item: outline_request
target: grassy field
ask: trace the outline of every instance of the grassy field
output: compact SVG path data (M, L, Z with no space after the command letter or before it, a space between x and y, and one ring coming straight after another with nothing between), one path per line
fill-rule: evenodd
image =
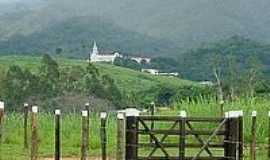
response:
M266 160L266 146L268 139L268 112L270 109L270 100L266 98L264 99L257 99L241 99L234 102L225 104L225 110L243 110L245 114L244 117L244 129L245 143L247 147L250 141L251 113L254 110L258 111L257 136L257 141L259 146L258 155L258 160ZM23 118L21 114L17 113L10 113L6 115L4 127L4 133L2 149L2 155L4 156L3 160L25 160L29 155L29 150L23 149ZM62 137L63 155L68 157L79 156L80 152L81 122L81 118L79 114L63 114L62 121ZM192 101L187 101L175 104L170 109L157 111L159 115L177 115L180 110L186 110L189 116L219 116L219 111L218 104L211 99L207 101L203 99L196 102ZM49 113L40 113L39 116L40 149L39 151L40 157L52 157L54 152L54 116ZM100 156L100 141L99 132L100 122L98 114L92 113L91 117L90 142L90 156ZM112 158L115 156L116 144L116 124L115 113L110 113L107 126L108 140L108 151ZM246 150L246 155L248 158L248 150Z
M144 73L130 69L125 68L116 66L109 64L96 64L96 66L100 71L101 74L107 74L112 77L115 81L117 85L121 90L125 90L126 92L141 93L150 89L151 88L160 84L165 84L169 86L177 87L181 86L190 85L198 86L198 84L194 82L177 78L171 77L160 76L156 76L146 73ZM0 72L7 70L8 67L12 65L17 65L23 68L27 68L34 72L37 71L41 64L41 57L19 56L0 56ZM56 59L59 64L60 68L71 66L85 66L89 63L85 60L72 59L60 58ZM149 93L148 97L150 98L153 93Z

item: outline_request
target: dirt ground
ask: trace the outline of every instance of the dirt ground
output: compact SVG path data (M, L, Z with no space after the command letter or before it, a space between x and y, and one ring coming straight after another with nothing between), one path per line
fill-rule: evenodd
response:
M80 160L80 157L63 157L62 160ZM101 160L101 157L89 157L89 159L87 160ZM38 160L54 160L54 158L41 158ZM116 160L113 158L107 158L107 160Z

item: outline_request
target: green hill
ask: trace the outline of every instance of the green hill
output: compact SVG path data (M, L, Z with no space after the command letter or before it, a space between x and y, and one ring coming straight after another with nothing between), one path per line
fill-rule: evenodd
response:
M195 96L197 96L202 93L203 87L194 82L173 77L154 76L147 73L144 73L129 69L116 66L109 64L95 64L99 71L100 75L107 75L113 79L116 85L122 93L126 96L130 97L136 97L136 104L146 103L150 103L152 101L160 101L160 103L171 102L175 96L178 96L178 99ZM18 65L22 68L27 69L34 73L38 72L41 66L41 57L19 56L0 56L0 72L2 75L0 78L0 86L1 84L1 77L3 76L10 66ZM64 71L66 69L72 66L79 66L85 68L88 64L87 60L82 60L61 58L57 58L60 70ZM80 75L81 77L75 77L80 79L85 75Z

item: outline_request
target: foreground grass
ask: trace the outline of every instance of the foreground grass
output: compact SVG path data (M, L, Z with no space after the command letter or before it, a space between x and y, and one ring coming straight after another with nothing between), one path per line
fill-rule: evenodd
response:
M266 98L260 98L256 99L239 99L232 103L228 103L224 105L225 110L244 110L244 133L246 146L249 146L250 139L251 117L251 113L254 109L258 112L257 123L257 140L259 148L257 155L258 159L262 160L266 160L266 150L268 138L268 112L270 109L270 100ZM2 151L2 160L24 160L29 158L29 149L23 149L23 119L22 114L16 113L10 113L6 115L4 127L3 143L1 147ZM81 116L78 114L66 114L64 113L62 117L62 146L63 156L80 156L81 132ZM219 106L214 100L199 99L198 101L186 101L174 104L171 109L159 111L157 114L164 115L177 115L180 110L186 110L189 116L208 116L215 117L220 115ZM39 153L41 157L53 157L54 149L54 115L47 113L39 113L39 126L40 148ZM92 113L90 124L90 147L89 151L91 156L99 156L101 152L100 149L100 122L98 114ZM116 146L116 118L115 113L110 113L109 115L107 127L108 139L108 154L113 157L115 156ZM246 150L246 159L248 159L248 150ZM158 126L161 127L167 127L163 125ZM193 152L188 153L192 154Z

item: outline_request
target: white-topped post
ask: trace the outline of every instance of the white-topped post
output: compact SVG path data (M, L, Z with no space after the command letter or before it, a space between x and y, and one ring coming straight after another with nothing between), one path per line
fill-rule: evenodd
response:
M38 113L38 106L33 106L32 109L32 113Z
M101 112L100 115L101 120L102 119L106 119L107 117L107 113L105 112Z
M251 113L252 118L252 122L251 131L252 138L251 147L250 145L251 153L250 151L251 155L251 160L255 160L256 158L256 132L257 128L256 123L257 112L256 111L252 111L252 115Z
M28 103L24 103L24 107L29 107L29 104Z
M117 113L117 145L116 156L116 160L125 160L125 147L126 139L125 135L126 129L125 116L125 112L124 112L121 111Z
M56 109L55 111L55 115L61 115L61 110L60 109Z
M88 111L84 110L82 112L82 117L88 117Z
M28 119L29 105L28 103L24 103L23 105L24 109L23 107L24 111L24 148L27 149L28 147Z
M60 120L61 111L60 109L56 109L55 112L55 160L60 160L61 158L61 118Z
M187 115L186 111L182 110L181 112L180 110L179 116L183 118L186 118L187 116Z
M268 159L270 159L270 110L268 113Z
M257 115L257 111L252 111L252 117L256 117Z
M128 108L124 110L126 117L136 116L134 117L136 117L140 115L141 111L140 111L135 108Z
M0 101L0 110L4 110L5 105L4 102Z
M88 155L89 139L89 127L88 122L89 118L87 117L89 117L88 112L87 110L83 110L82 113L82 130L81 145L81 160L87 160Z
M31 140L32 140L31 145L31 159L33 160L37 160L38 156L39 141L38 140L38 113L37 115L38 111L38 106L32 106L32 110L31 123L31 133L32 131L31 137L32 135Z
M2 142L3 129L1 128L3 128L4 114L4 109L5 105L4 107L4 102L0 101L0 145Z

